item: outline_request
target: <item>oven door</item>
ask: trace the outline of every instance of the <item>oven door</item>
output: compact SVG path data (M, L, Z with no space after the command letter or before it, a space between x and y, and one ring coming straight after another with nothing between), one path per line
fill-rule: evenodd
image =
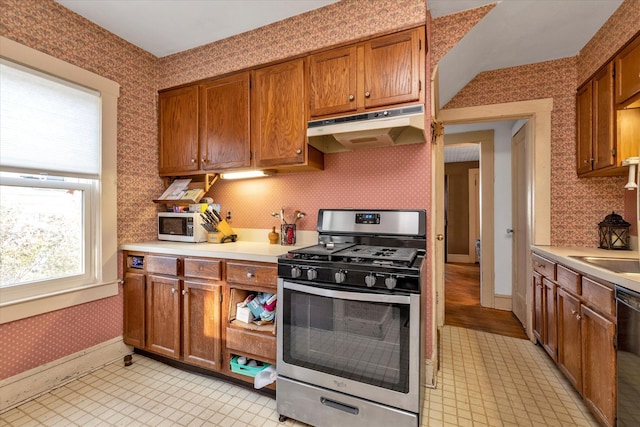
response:
M315 283L311 286L280 279L278 281L278 300L277 367L278 375L328 389L417 413L419 412L420 362L420 329L419 315L420 294L386 294L337 290L327 288Z

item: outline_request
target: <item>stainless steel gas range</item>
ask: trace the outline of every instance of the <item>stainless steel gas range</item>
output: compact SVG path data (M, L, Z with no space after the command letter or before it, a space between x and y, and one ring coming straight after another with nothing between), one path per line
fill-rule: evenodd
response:
M426 212L422 210L387 210L321 209L318 215L319 243L314 246L293 250L278 259L277 364L277 409L282 420L288 417L319 427L330 426L374 426L419 427L423 385L422 360L423 336L420 315L420 295L426 249Z

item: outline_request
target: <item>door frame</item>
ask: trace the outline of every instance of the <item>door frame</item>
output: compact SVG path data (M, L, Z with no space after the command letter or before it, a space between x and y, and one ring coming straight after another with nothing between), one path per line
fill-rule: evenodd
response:
M551 218L550 209L551 129L551 112L553 108L553 98L535 100L521 101L498 104L440 110L434 109L436 121L447 125L476 122L519 119L528 119L531 126L533 144L528 144L526 151L528 168L527 185L531 203L527 216L528 227L527 234L532 245L550 245L550 226ZM438 337L435 329L444 326L444 264L442 255L432 257L432 267L434 272L435 310L436 320L432 337ZM443 211L442 200L443 188L437 186L439 176L444 175L443 147L445 138L440 136L432 146L434 152L432 173L434 185L431 210L437 214ZM529 338L533 341L531 303L531 286L527 290L527 323L525 327ZM433 247L437 248L437 237L444 231L437 219L434 223L434 232L431 237ZM529 277L531 268L529 263L527 267Z
M495 308L494 275L494 186L494 130L485 130L483 131L475 131L444 135L444 145L474 142L480 144L480 224L481 256L480 263L481 269L480 285L481 289L480 300L481 307Z

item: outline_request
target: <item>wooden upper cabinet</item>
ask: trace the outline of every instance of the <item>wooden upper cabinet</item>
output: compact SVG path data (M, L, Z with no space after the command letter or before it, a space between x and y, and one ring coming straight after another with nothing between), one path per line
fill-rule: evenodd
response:
M590 81L578 89L576 101L576 113L577 123L576 127L577 133L577 141L576 145L577 149L576 157L577 161L577 174L581 175L592 171L594 160L592 154L593 128L592 124L593 108L593 82Z
M261 168L288 165L296 165L305 163L307 149L306 134L307 123L305 106L306 102L305 87L305 59L299 59L255 70L255 85L252 96L252 139L255 152L255 166Z
M168 175L198 170L198 86L191 86L160 93L158 98L159 118L159 174Z
M616 87L615 100L617 104L623 104L632 103L634 107L640 107L640 36L637 36L629 45L622 50L615 60L616 74Z
M357 109L356 95L357 85L357 64L356 55L357 49L354 45L349 47L341 48L318 54L309 56L309 113L311 117L354 111Z
M605 67L593 78L593 150L594 163L593 170L599 170L612 166L616 164L615 149L615 114L614 101L613 72L613 63L610 63Z
M377 38L354 45L335 49L309 56L309 116L313 118L331 115L366 111L372 109L417 102L424 102L422 87L425 63L424 40L424 28L417 28Z
M364 108L372 108L415 101L419 100L421 87L420 70L420 59L424 54L421 50L423 43L420 29L414 29L408 31L372 40L364 44Z
M200 153L201 169L205 171L213 171L250 166L251 159L250 154L250 72L244 72L200 85Z

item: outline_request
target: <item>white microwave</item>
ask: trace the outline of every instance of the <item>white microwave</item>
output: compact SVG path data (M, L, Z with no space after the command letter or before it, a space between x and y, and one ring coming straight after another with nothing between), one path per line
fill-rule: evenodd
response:
M177 212L158 212L158 239L172 241L197 243L207 241L207 231L201 226L204 222L199 213L187 212L175 213Z

